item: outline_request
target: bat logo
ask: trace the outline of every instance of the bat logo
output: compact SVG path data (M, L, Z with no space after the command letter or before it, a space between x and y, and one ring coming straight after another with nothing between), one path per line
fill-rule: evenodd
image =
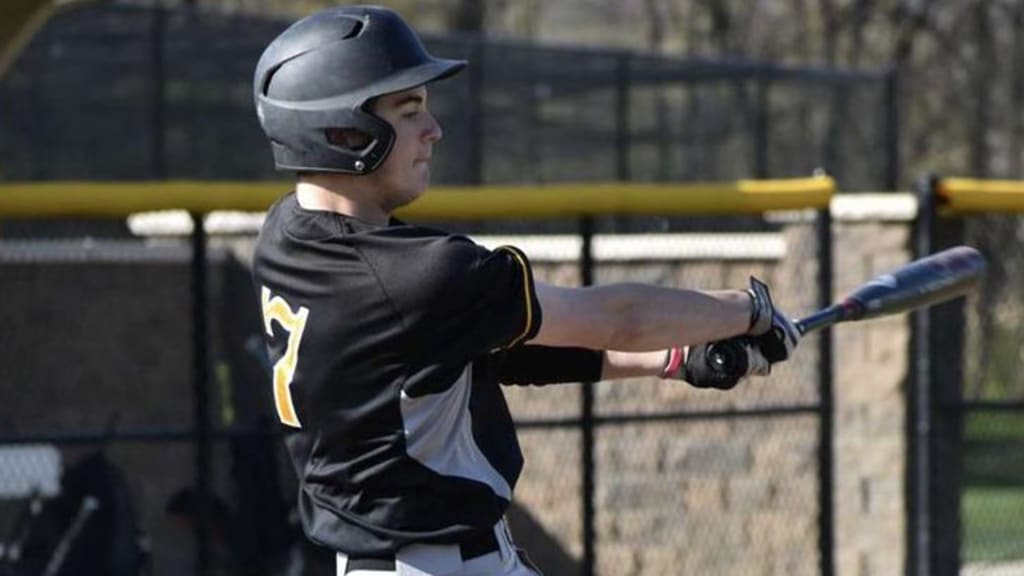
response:
M898 287L899 283L895 276L891 274L885 274L877 277L868 283L869 285L872 284L879 285L886 288L894 289Z

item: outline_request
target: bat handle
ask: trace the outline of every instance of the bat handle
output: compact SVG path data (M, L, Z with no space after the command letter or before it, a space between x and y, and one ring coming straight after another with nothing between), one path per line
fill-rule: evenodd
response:
M801 336L805 335L809 331L808 324L806 321L808 319L805 318L801 319L797 319L793 320L793 324Z
M824 328L846 320L855 320L863 316L864 307L859 301L849 298L838 303L794 321L796 327L802 336L810 332Z
M732 338L710 344L707 351L707 359L710 368L718 373L738 377L744 376L740 372L743 365L743 358L746 353L741 342L735 338ZM848 312L842 305L834 305L814 314L793 321L794 325L802 336L809 332L834 324L844 318Z

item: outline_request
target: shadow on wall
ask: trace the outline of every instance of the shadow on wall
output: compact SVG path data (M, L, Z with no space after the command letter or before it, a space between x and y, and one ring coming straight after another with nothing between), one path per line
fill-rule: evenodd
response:
M513 502L507 513L507 520L517 546L524 549L530 558L544 574L555 575L572 575L580 573L580 563L566 552L562 546L529 512Z

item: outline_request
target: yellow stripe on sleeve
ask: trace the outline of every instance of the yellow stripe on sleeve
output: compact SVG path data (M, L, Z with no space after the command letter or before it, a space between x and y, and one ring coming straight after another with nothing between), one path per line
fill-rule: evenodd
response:
M504 250L511 254L519 264L522 270L523 276L523 284L526 313L526 322L523 331L505 347L510 348L518 344L526 338L532 328L533 320L533 304L531 296L533 290L531 282L531 276L525 256L518 249L511 246L501 246L496 250Z

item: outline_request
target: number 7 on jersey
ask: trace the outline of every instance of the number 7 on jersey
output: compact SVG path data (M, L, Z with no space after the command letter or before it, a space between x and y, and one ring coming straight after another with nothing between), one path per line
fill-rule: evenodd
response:
M288 335L287 343L285 352L273 367L273 386L275 403L279 418L286 425L297 428L301 427L293 402L290 388L296 367L301 340L310 309L300 306L297 311L293 311L291 306L280 296L272 296L270 290L264 286L261 291L262 310L265 330L268 336L273 336L272 322L276 321Z

